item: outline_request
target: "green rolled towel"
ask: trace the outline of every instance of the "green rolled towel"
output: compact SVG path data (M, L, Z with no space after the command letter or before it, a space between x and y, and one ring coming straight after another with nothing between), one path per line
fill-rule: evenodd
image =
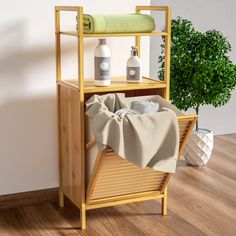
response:
M95 33L93 34L100 33L125 33L146 32L152 32L155 28L155 22L153 17L149 15L145 14L135 14L101 15L92 15L84 14L83 17L83 27L84 33Z

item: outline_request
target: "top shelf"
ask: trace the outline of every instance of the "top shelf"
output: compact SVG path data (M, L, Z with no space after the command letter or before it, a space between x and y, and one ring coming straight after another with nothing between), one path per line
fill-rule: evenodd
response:
M152 32L150 33L108 33L92 34L84 33L83 36L85 38L92 38L109 37L124 37L141 36L165 36L168 34L165 32ZM79 35L80 34L76 31L60 31L62 32L58 32L62 35L74 36L78 37Z
M170 56L171 34L171 8L168 6L136 6L135 11L138 14L143 12L141 11L160 11L164 12L165 24L165 32L158 32L157 28L156 31L147 33L139 32L115 33L98 33L92 34L83 32L83 16L84 12L82 6L55 6L55 12L56 56L56 62L57 68L56 72L58 85L63 86L81 93L102 93L131 90L154 89L159 89L164 91L163 94L165 99L169 99L170 70ZM135 37L135 44L139 52L141 51L141 42L140 37L156 36L165 37L165 49L164 80L162 81L154 80L144 77L142 82L133 84L127 83L125 75L118 78L112 78L111 86L105 87L98 87L94 85L94 79L84 79L84 53L85 49L84 46L83 38L92 38ZM71 80L62 79L61 58L62 51L61 50L61 35L76 37L78 41L77 46L78 63L77 70L77 79ZM73 12L77 13L77 28L75 23L72 31L67 29L61 29L61 19L60 21L61 12Z

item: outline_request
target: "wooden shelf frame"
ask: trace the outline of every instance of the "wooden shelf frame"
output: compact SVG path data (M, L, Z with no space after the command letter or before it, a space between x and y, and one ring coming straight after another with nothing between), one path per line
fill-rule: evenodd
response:
M151 92L160 93L167 101L169 98L170 72L170 51L171 29L171 8L168 6L137 6L135 12L140 13L148 10L165 12L165 26L166 32L136 33L90 34L83 33L83 6L55 6L55 25L56 47L56 71L58 111L59 157L59 206L64 207L64 196L68 197L80 210L80 225L82 229L86 229L86 210L109 206L113 206L126 203L142 201L161 198L162 202L162 214L167 215L167 185L169 178L165 179L165 184L161 187L160 191L149 191L114 197L89 201L89 191L86 197L85 172L85 151L95 144L95 141L85 144L85 100L88 96L98 93L103 93L121 91L131 92L132 95L138 96L139 92L143 95ZM162 81L144 77L143 82L135 84L130 84L126 82L125 77L119 78L112 78L112 82L111 86L105 87L97 87L93 85L94 79L85 79L84 74L84 40L87 38L110 37L135 37L135 42L140 54L141 42L141 37L146 37L149 36L158 36L165 37L165 67L164 80ZM61 56L61 37L64 35L76 38L77 42L77 53L78 57L77 78L74 80L68 80L62 79ZM61 31L61 12L76 12L78 21L77 31ZM193 127L196 117L192 117L189 126L189 130ZM184 139L180 147L180 153L182 152L186 139ZM189 132L184 134L189 136Z
M165 94L164 96L168 101L169 97L170 73L169 66L170 68L170 52L171 30L171 8L168 6L137 6L135 12L140 13L147 10L158 11L165 11L165 26L166 32L135 33L120 33L98 34L87 34L83 32L83 6L55 6L56 38L56 61L57 81L61 86L70 87L77 90L81 92L86 91L86 80L84 76L84 40L87 38L122 37L135 37L135 43L138 49L140 57L141 51L141 37L152 36L160 36L165 37L165 58L164 79L161 83L157 79L156 83L156 87L165 83ZM71 80L66 80L62 79L61 74L61 36L63 35L77 37L78 64L78 70L77 79L78 83L76 83ZM78 24L77 31L61 31L60 13L68 11L72 11L77 13ZM150 89L154 88L153 81L150 85ZM123 86L125 90L125 84L129 85L124 81ZM109 92L109 87L104 90ZM114 91L113 87L110 92ZM131 88L127 85L127 89ZM99 92L101 89L97 87ZM97 89L93 89L92 92L93 92ZM149 86L146 84L146 88ZM150 80L154 80L150 78ZM147 77L144 78L148 79Z

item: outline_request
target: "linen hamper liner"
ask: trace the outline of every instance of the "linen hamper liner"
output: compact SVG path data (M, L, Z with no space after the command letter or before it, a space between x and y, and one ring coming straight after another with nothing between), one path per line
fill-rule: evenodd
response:
M141 168L115 154L111 148L104 149L103 153L99 152L98 146L96 144L90 146L86 151L86 184L88 188L87 191L87 203L95 202L102 198L119 196L127 194L147 192L148 191L157 191L162 192L168 183L169 173L161 171L154 170L148 167L144 168ZM154 101L159 103L161 109L165 107L173 111L178 116L182 118L178 120L180 125L179 130L180 141L178 146L183 144L187 134L193 126L193 122L195 122L196 117L190 116L186 116L175 107L166 101L161 97L157 95L152 96L128 97L125 98L129 105L132 101L143 100ZM91 119L86 116L86 144L95 139L91 128ZM94 176L96 177L96 181L94 181ZM155 145L155 140L152 144Z

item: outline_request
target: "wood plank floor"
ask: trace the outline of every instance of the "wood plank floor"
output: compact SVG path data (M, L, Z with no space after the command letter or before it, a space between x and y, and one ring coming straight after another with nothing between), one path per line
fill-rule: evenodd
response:
M0 211L0 236L17 235L77 235L115 236L162 235L179 235L183 236L200 235L205 235L236 236L236 134L231 135L215 136L215 146L212 158L206 167L195 168L187 166L183 162L180 162L177 172L171 180L169 187L168 210L168 215L164 217L160 215L161 210L159 201L150 201L88 211L87 216L87 229L82 231L78 228L79 212L72 204L67 201L65 208L60 209L56 203L35 205Z

